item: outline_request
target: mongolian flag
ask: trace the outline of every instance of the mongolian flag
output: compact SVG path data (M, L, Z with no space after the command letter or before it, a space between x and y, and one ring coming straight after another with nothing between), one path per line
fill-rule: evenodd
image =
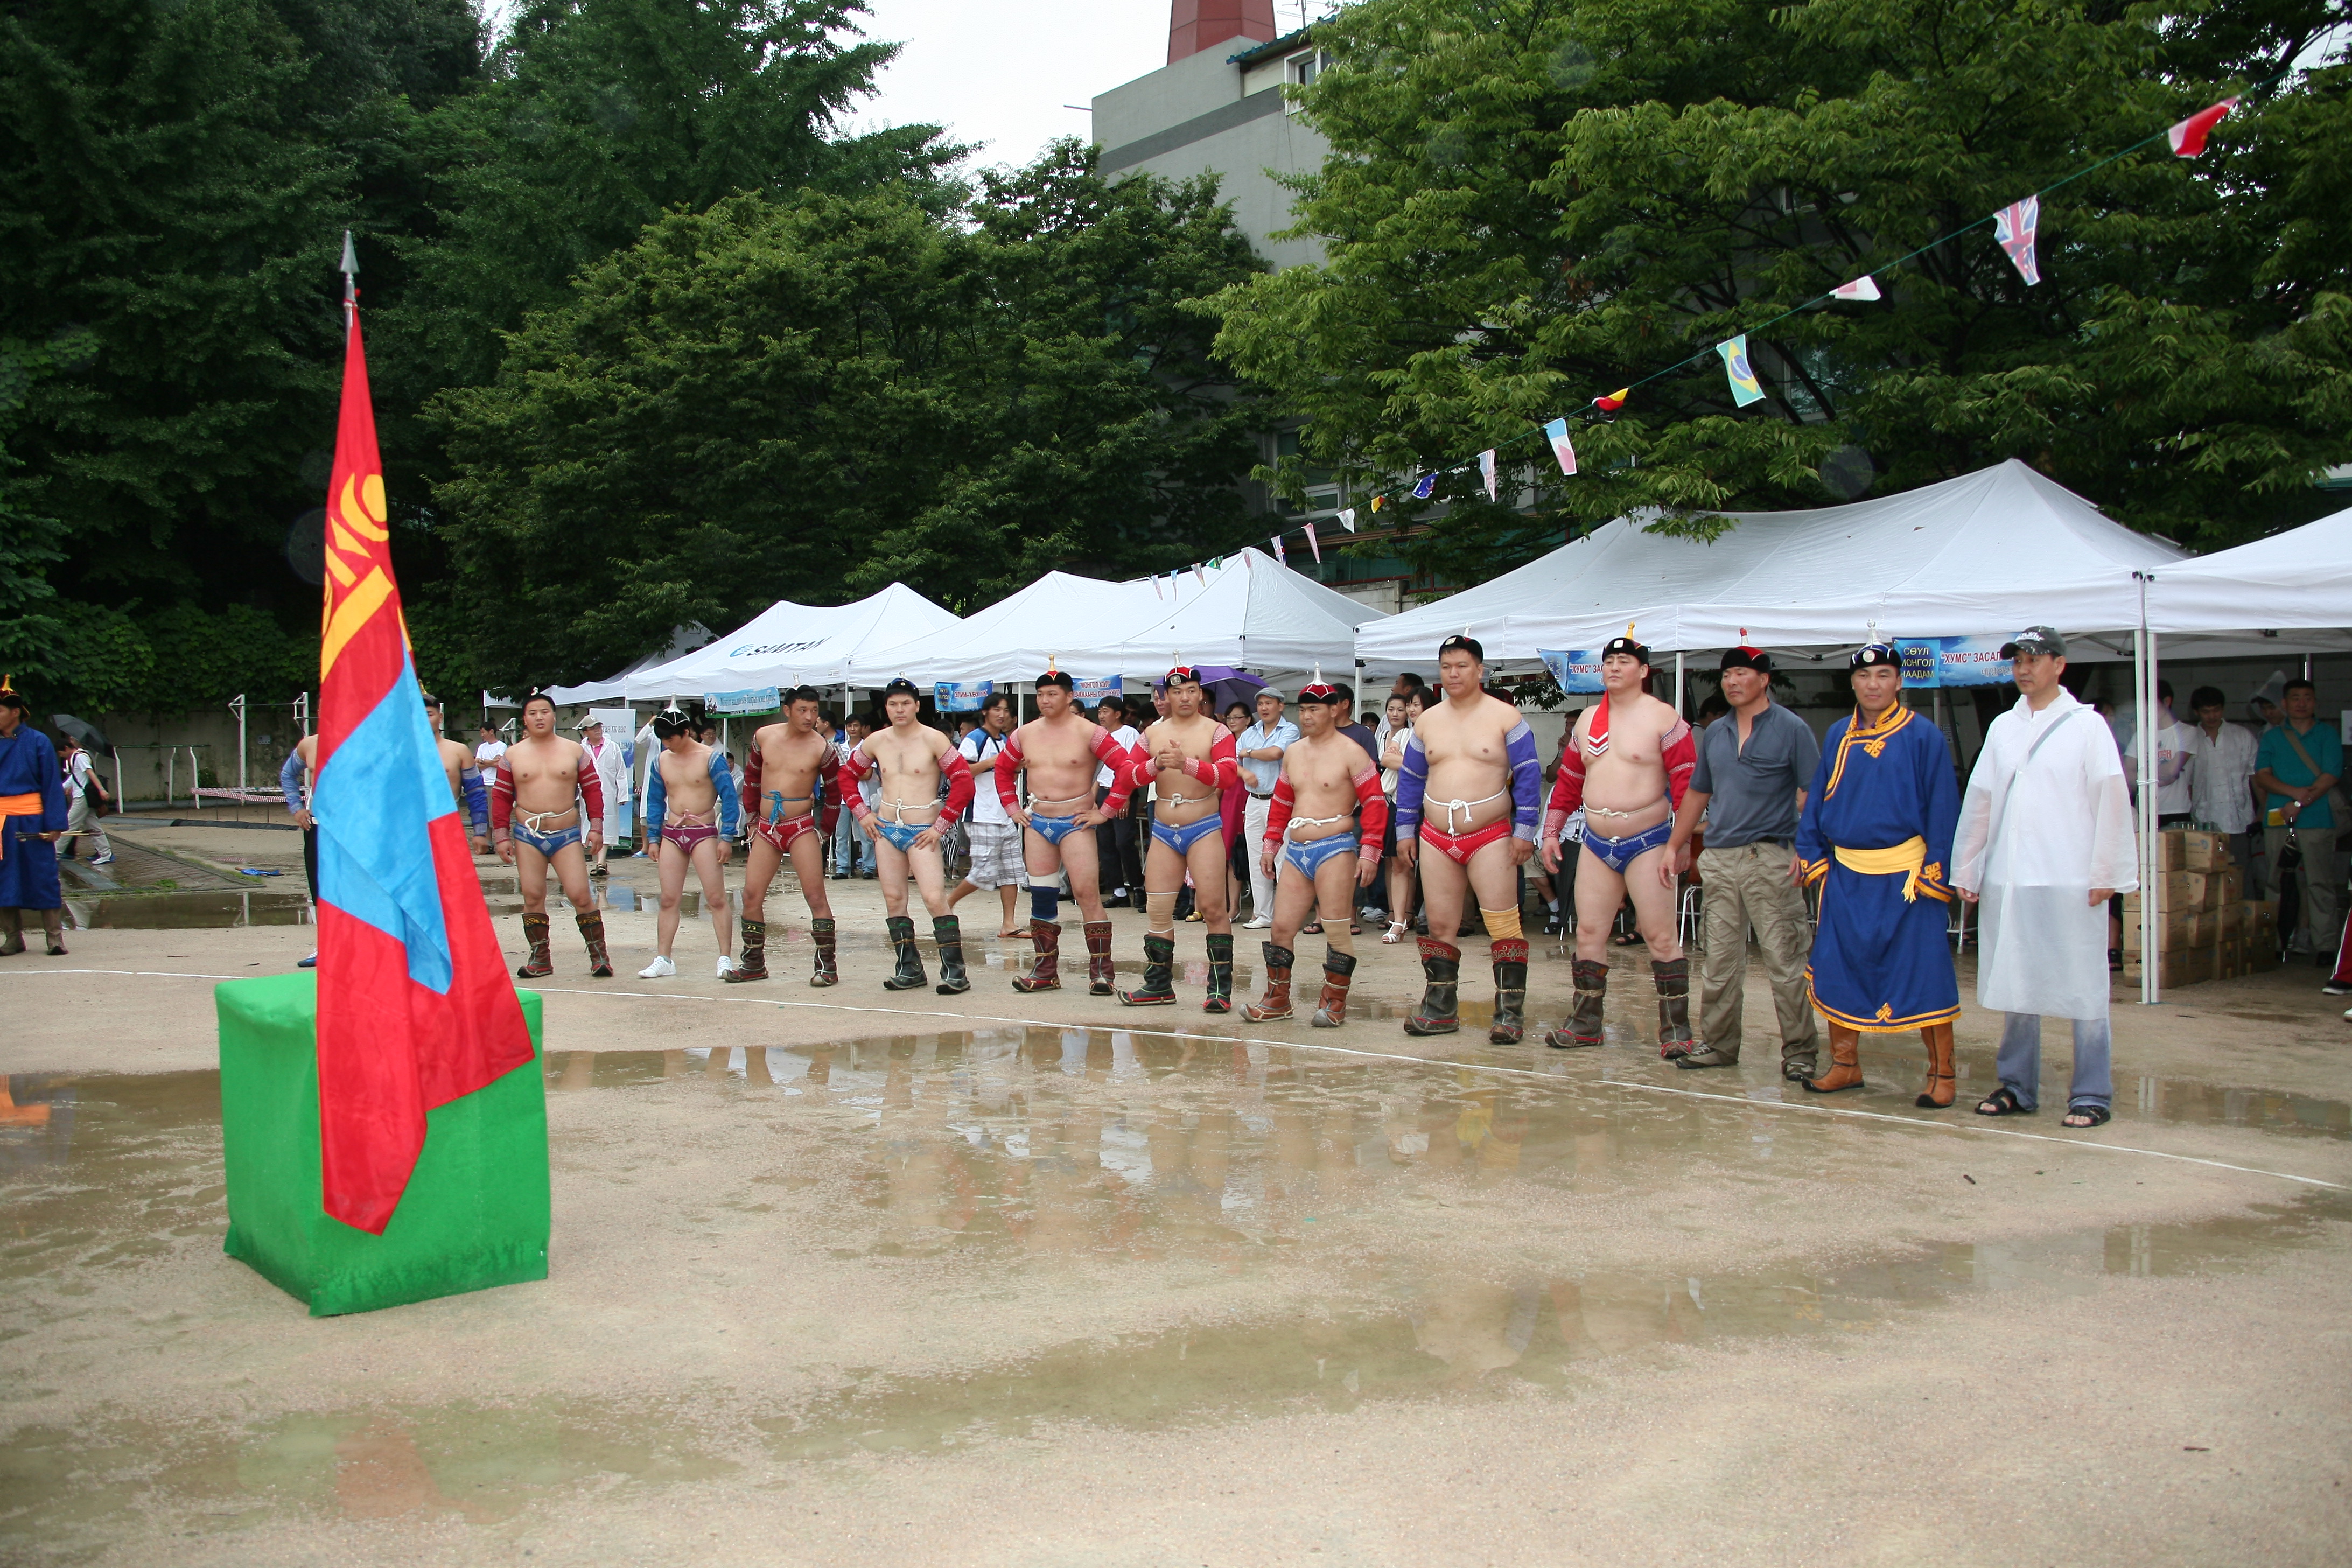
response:
M314 805L319 825L317 1036L324 1209L331 1217L380 1236L396 1211L425 1141L428 1110L474 1092L533 1059L533 1047L493 929L415 673L389 548L386 502L356 306L347 306L347 361L327 509L320 715Z
M1630 385L1607 395L1598 396L1592 400L1592 405L1598 408L1604 414L1613 414L1623 407L1630 395Z
M1574 476L1577 471L1577 458L1570 439L1567 420L1563 417L1551 420L1544 426L1545 435L1564 476Z
M2211 106L2169 127L2167 134L2170 149L2178 157L2197 158L2204 151L2210 132L2240 100L2234 96Z
M2030 287L2040 283L2036 249L2039 211L2038 195L2031 195L1994 214L1996 239Z
M1491 501L1498 501L1498 468L1496 452L1491 448L1480 452L1478 458L1478 465L1484 486Z
M1744 407L1767 397L1755 374L1748 358L1744 333L1715 345L1724 361L1728 383L1736 406Z

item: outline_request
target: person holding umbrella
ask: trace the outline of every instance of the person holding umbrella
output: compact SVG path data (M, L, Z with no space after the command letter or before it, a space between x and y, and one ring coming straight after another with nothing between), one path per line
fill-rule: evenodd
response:
M68 822L63 776L56 750L47 736L29 723L29 703L0 674L0 956L25 952L21 919L26 911L37 911L47 934L48 954L62 955L62 901L55 845Z

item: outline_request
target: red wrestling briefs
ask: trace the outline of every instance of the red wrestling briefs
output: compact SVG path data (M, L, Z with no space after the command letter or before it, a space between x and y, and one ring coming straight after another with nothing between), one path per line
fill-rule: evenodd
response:
M754 833L776 848L780 853L789 856L793 845L799 839L820 831L819 813L811 813L773 822L763 817L754 819L752 825Z
M1474 855L1484 847L1502 840L1510 836L1514 825L1509 818L1503 818L1480 828L1457 836L1437 829L1425 821L1420 826L1419 838L1456 863L1466 867Z

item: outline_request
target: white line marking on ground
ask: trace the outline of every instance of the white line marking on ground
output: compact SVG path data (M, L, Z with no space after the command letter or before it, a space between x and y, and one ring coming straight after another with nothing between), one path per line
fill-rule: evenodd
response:
M722 1000L778 1007L1015 1025L1026 1027L1117 1031L1175 1039L1307 1050L1423 1068L1449 1068L1558 1084L1576 1081L1565 1074L1445 1058L1427 1058L1328 1044L1138 1026L1130 1024L1108 1025L910 1008L792 1000L772 997L631 992L618 989L540 986L533 988L547 994L713 1003ZM1765 1100L1605 1077L1596 1080L1605 1086L1641 1092L1714 1101L1752 1109L1822 1114L1877 1121L1933 1131L2000 1136L2060 1144L2066 1147L2132 1154L2273 1178L2337 1191L2352 1190L2346 1185L2318 1178L2080 1137L2063 1137L1981 1123L1983 1120L1950 1122L1801 1101ZM93 969L30 969L24 973L37 974L81 974L220 980L255 978L243 976Z

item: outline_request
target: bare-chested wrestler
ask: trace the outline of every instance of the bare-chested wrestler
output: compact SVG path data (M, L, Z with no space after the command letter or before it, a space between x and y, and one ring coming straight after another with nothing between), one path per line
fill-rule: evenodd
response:
M422 696L443 768L456 805L467 822L471 850L478 855L487 853L490 830L488 795L474 749L446 735L444 708L438 697L427 692Z
M1274 884L1272 930L1264 948L1266 984L1264 996L1243 1010L1253 1022L1291 1017L1292 943L1311 910L1318 910L1327 942L1322 990L1310 1023L1320 1028L1342 1025L1356 961L1353 945L1353 890L1377 879L1388 813L1378 768L1357 742L1336 727L1346 712L1339 690L1322 680L1320 672L1297 696L1301 740L1286 747L1260 852L1260 867Z
M1068 674L1051 668L1034 682L1039 717L1021 726L1007 739L992 775L1006 815L1022 826L1024 865L1029 879L1033 973L1012 980L1016 991L1031 993L1058 989L1058 873L1066 869L1082 917L1091 995L1113 994L1112 929L1101 900L1095 826L1124 811L1133 787L1130 753L1073 702L1075 681ZM1097 805L1095 781L1097 769L1107 764L1114 776L1109 794ZM1025 773L1031 799L1024 809L1017 798L1015 775Z
M1512 705L1485 693L1483 645L1464 634L1441 644L1438 662L1443 700L1426 709L1404 745L1396 797L1397 858L1407 868L1419 865L1429 931L1419 943L1426 985L1422 1005L1403 1022L1407 1035L1426 1036L1456 1032L1461 949L1454 944L1467 896L1475 896L1486 930L1496 993L1489 1040L1511 1044L1523 1038L1528 957L1517 895L1518 866L1532 855L1540 814L1541 767L1532 731Z
M897 972L883 983L890 990L918 989L927 981L908 913L907 886L910 871L931 920L941 970L937 993L950 995L969 990L958 917L950 912L941 839L971 803L974 782L969 764L947 735L920 722L920 690L902 676L885 687L886 728L866 737L845 759L842 771L859 791L848 802L860 826L873 837L886 906L886 926L897 957Z
M784 693L784 719L756 731L748 748L742 785L743 805L751 815L751 835L742 890L742 958L724 978L730 983L766 979L764 900L784 858L789 856L809 907L815 953L812 986L837 984L836 929L824 875L825 847L831 841L840 808L839 757L823 722L822 698L815 689L803 686Z
M611 977L602 912L593 907L582 845L592 854L601 844L602 794L600 782L579 743L554 734L555 706L544 692L533 690L521 709L524 734L498 758L490 801L491 835L500 858L516 867L529 955L516 973L529 979L552 973L546 899L546 875L551 865L570 902L587 949L593 976Z
M1240 780L1235 733L1202 710L1206 694L1195 668L1178 665L1164 677L1170 712L1146 728L1135 749L1131 772L1136 783L1154 784L1154 815L1145 868L1148 917L1143 979L1138 989L1118 993L1124 1005L1173 1005L1174 907L1189 870L1193 883L1196 910L1207 926L1208 978L1203 1010L1216 1015L1231 1011L1234 942L1231 911L1226 900L1226 859L1222 815L1222 794Z
M1691 729L1672 706L1646 694L1650 651L1633 638L1628 633L1604 645L1601 668L1605 689L1601 701L1579 716L1562 756L1545 820L1544 865L1559 868L1558 832L1580 805L1586 822L1574 889L1577 920L1573 1009L1566 1025L1547 1034L1547 1044L1560 1049L1603 1045L1607 936L1619 906L1630 891L1640 931L1647 942L1658 1002L1660 1051L1670 1058L1689 1049L1688 965L1679 945L1674 879L1658 874L1657 858L1669 853L1673 816L1688 785L1697 755Z
M730 912L724 887L723 866L730 856L739 817L739 798L724 753L698 740L698 730L690 715L672 705L655 717L654 728L662 748L647 770L646 840L657 857L660 893L657 919L657 954L638 975L644 979L669 977L677 973L671 954L680 917L680 900L688 868L698 873L719 948L714 973L723 981L733 970Z

